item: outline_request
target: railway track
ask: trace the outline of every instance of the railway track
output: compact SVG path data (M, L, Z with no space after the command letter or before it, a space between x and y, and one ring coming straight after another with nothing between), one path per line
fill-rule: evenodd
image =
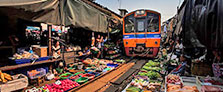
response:
M120 92L125 88L127 84L129 84L133 77L132 75L138 73L140 68L149 60L147 59L139 59L127 58L129 59L124 59L128 62L126 63L121 65L115 69L101 76L100 76L94 80L91 81L86 84L83 85L70 91L71 92L104 92Z

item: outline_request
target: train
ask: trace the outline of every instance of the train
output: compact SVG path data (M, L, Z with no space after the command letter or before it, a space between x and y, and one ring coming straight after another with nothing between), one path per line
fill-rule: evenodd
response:
M142 57L155 58L157 55L159 51L160 44L161 38L161 15L159 12L151 10L139 9L141 10L136 10L127 14L123 17L123 40L124 48L126 56L137 57L135 56Z

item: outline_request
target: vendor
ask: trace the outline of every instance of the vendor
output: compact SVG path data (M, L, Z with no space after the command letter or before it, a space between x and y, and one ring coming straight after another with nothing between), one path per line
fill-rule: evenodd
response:
M92 54L91 53L89 47L86 46L84 50L81 52L82 51L78 52L79 56L88 55Z
M101 58L105 57L104 56L104 44L107 40L107 35L104 40L103 36L102 35L101 40Z
M189 59L189 57L187 57L187 56L182 54L180 57L180 62L182 62L178 65L179 66L174 69L174 71L173 69L171 73L176 74L184 75L186 70L187 70L188 65L187 64L187 63Z
M90 50L90 51L93 57L99 58L99 57L101 53L99 49L95 47L91 47Z
M99 34L96 40L97 44L96 44L98 49L100 50L101 48L101 44L103 37L102 40L100 35Z
M181 51L183 48L182 42L181 44L179 40L176 41L175 49L175 53L178 57L179 55L180 57Z
M95 41L94 32L92 32L91 45L91 46L95 46Z
M53 50L53 57L55 58L59 58L60 56L60 52L61 54L60 50L61 50L59 41L57 41L55 45L56 46L52 46Z

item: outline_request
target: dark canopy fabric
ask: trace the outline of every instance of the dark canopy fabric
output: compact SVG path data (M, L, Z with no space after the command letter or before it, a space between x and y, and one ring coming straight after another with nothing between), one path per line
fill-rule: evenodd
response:
M19 18L36 22L40 22L57 25L71 26L78 27L86 28L87 29L98 32L107 32L107 28L108 24L107 20L107 16L103 14L103 13L91 6L90 6L82 1L80 0L50 0L44 1L42 0L42 2L36 3L27 4L21 5L15 5L11 4L11 6L1 6L0 9L0 14L6 15L9 16L13 16ZM8 1L8 5L10 5L10 1ZM38 0L33 0L33 2L36 1Z
M176 31L179 32L180 28L181 26L182 28L182 32L184 40L185 46L188 48L198 47L199 48L203 48L204 46L209 49L216 49L223 50L223 16L223 1L221 0L184 0L185 3L182 7L181 5L181 9L179 12L178 16L180 17L179 20L181 22L177 22L179 23Z
M63 14L63 19L65 23L65 25L74 25L78 27L83 27L89 29L94 30L98 32L107 32L107 27L108 25L107 18L103 13L96 9L85 3L80 0L63 0L65 1L63 6L63 10L64 16Z

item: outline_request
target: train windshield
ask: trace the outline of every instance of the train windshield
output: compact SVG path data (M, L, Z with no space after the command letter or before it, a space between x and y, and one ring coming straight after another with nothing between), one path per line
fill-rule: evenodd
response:
M125 23L125 33L129 33L134 32L135 29L134 24L134 17L135 16L131 15L129 16L128 16L124 19Z
M144 28L145 30L144 23L144 19L138 19L137 22L137 32L145 32L145 31Z
M147 27L147 32L159 32L159 16L157 14L149 13L148 12L148 16Z

